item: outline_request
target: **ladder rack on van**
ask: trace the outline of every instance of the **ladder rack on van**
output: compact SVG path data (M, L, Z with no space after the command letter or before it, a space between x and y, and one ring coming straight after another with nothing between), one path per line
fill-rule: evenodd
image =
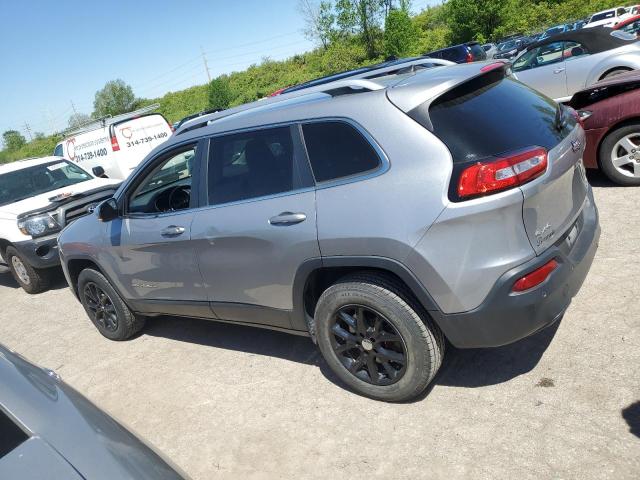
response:
M68 130L63 132L64 137L74 136L104 127L115 123L142 115L156 110L160 107L160 103L155 103L134 111L114 116L108 115L98 119L93 120L77 128Z

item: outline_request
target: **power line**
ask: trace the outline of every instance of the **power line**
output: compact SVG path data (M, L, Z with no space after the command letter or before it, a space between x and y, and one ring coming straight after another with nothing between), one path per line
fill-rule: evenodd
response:
M202 45L200 48L204 65L209 84L211 81L211 77L204 50L202 49Z

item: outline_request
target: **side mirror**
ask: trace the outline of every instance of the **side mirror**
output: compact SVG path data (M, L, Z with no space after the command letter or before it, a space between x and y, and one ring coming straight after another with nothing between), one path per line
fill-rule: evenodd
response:
M100 221L105 222L109 222L113 220L118 217L118 206L116 201L114 198L110 198L98 206L98 217Z
M104 168L100 166L95 166L97 167L93 167L92 171L95 177L100 178L108 178L105 173L105 172Z

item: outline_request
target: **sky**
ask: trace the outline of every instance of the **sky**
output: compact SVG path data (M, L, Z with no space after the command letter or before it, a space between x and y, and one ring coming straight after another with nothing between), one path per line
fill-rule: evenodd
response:
M134 1L112 0L106 2L90 0L0 0L0 132L10 129L20 130L29 141L28 131L49 134L67 127L69 116L75 111L88 114L92 112L94 95L107 81L119 78L131 85L137 97L154 98L166 93L208 82L203 59L204 52L212 78L223 73L241 70L267 56L277 61L314 48L314 44L303 36L304 21L297 8L298 0L178 0ZM413 10L417 11L428 4L439 3L433 0L413 0Z

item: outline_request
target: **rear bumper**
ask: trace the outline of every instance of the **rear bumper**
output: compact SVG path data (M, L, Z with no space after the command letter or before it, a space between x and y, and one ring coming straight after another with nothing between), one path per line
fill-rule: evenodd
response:
M36 239L13 243L13 245L20 254L22 258L28 262L33 268L42 269L58 266L60 262L58 253L57 234L50 236Z
M499 346L511 343L528 336L551 324L561 317L580 288L589 271L597 249L600 232L598 213L590 191L584 208L576 223L578 234L572 244L567 234L542 254L528 262L510 270L500 277L487 297L480 306L468 312L453 314L434 313L438 324L449 341L458 348L474 348ZM545 264L555 257L559 264L546 281L530 290L522 293L512 293L512 287L517 279Z

